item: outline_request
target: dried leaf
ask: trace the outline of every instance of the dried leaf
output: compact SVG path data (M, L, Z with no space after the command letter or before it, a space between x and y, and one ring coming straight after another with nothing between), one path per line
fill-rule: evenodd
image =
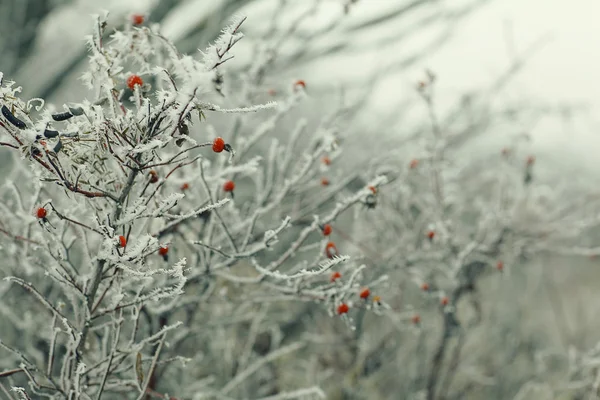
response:
M137 379L138 383L141 387L144 381L144 374L142 366L142 355L139 351L137 354L135 367Z

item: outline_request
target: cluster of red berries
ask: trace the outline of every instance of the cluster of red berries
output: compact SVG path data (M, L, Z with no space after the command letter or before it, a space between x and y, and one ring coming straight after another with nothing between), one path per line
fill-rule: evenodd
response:
M322 164L326 166L330 166L332 162L330 158L327 156L323 156L323 157L321 160ZM321 186L326 186L330 185L330 180L326 177L322 177L320 182L321 184ZM304 81L299 81L302 82Z
M158 254L164 258L166 262L169 249L167 246L160 246L158 250ZM118 238L118 245L122 248L126 247L127 243L127 240L125 236L121 235Z
M213 140L212 146L212 150L217 153L222 153L220 152L226 151L231 152L232 150L231 146L225 142L223 138L218 137ZM223 191L229 193L233 193L235 187L235 183L231 180L227 180L223 185Z
M158 254L163 257L166 262L168 260L168 256L169 248L166 246L160 246L158 250ZM122 248L126 247L127 243L127 240L125 236L121 235L118 238L118 245Z
M348 312L350 308L347 303L341 303L337 308L337 313L340 315L348 313ZM371 294L370 289L366 288L363 288L359 293L359 297L363 300L367 300L370 296ZM379 304L381 300L380 296L374 296L373 301ZM338 279L342 275L335 271L334 275L338 274Z
M212 146L213 151L218 152L227 151L231 151L231 147L225 143L223 139L219 137L213 141ZM224 183L223 188L224 191L230 193L235 189L235 182L229 180ZM159 181L159 177L157 171L153 170L149 170L149 183L156 183ZM185 191L191 187L189 183L186 182L181 185L180 190Z
M420 287L421 290L425 292L429 292L431 288L428 282L423 282ZM449 304L449 299L447 296L443 296L440 300L440 304L443 306L445 306Z
M232 150L231 146L225 142L223 138L218 137L213 140L212 145L212 150L217 153L225 151L231 152ZM223 185L223 191L228 193L232 193L235 188L235 183L231 180L227 180ZM135 74L134 76L130 77L128 81L128 85L131 89L137 84L142 84L141 78ZM149 170L149 179L150 183L157 183L159 179L158 173L154 170ZM181 185L180 189L183 191L188 190L190 187L189 183L186 182Z

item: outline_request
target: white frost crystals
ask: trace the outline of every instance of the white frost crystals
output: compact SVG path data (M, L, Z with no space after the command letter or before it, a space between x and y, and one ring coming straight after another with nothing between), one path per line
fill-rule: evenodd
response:
M314 124L301 116L288 138L279 134L287 131L286 120L304 112L299 106L309 97L291 90L275 100L265 100L262 76L230 76L225 69L233 48L243 36L240 31L244 18L239 16L198 59L180 53L155 24L151 27L131 23L109 36L115 27L107 17L98 17L89 40L89 68L81 80L94 91L92 100L73 100L59 108L40 99L22 100L11 82L0 85L0 144L14 155L14 166L1 189L0 215L2 271L6 284L0 287L0 316L7 321L0 333L10 332L0 347L0 374L6 368L23 398L80 399L161 397L168 390L180 398L222 392L229 397L243 396L255 384L254 373L269 368L271 362L291 350L307 346L304 342L274 345L258 358L253 352L254 331L243 347L242 363L198 384L203 369L226 361L221 349L230 348L234 333L256 317L255 331L270 304L282 301L312 302L313 309L327 317L341 301L357 296L364 267L355 265L344 242L337 243L345 256L323 252L331 238L323 234L320 223L333 224L349 208L361 208L365 188L336 189L320 187L323 157L339 151L333 116ZM281 398L324 397L313 383L277 395ZM269 71L264 59L258 57L252 71ZM359 312L372 310L368 303L349 302ZM335 284L329 280L334 269L345 276ZM11 372L15 362L26 365L22 371ZM385 179L375 178L372 185L385 185ZM371 288L378 291L379 281L373 281ZM26 324L26 340L20 340ZM348 181L361 177L357 172Z

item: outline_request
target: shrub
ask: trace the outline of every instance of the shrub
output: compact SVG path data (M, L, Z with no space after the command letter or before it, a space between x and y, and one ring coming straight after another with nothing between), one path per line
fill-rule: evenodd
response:
M3 276L1 310L10 327L3 328L1 372L22 398L168 398L167 392L179 398L226 398L237 393L284 398L325 395L316 387L278 387L252 375L269 373L268 365L305 347L306 340L283 341L275 332L263 331L260 325L266 314L286 322L286 309L278 305L289 301L310 302L352 325L349 309L375 310L371 303L358 295L364 286L376 291L384 276L368 283L361 278L365 265L356 265L332 248L322 230L349 209L363 205L372 190L386 183L385 177L374 177L366 186L343 198L335 198L341 184L321 187L322 157L333 157L341 151L331 117L312 130L305 119L298 120L286 143L263 140L276 131L278 122L304 100L306 83L298 81L275 103L251 104L257 81L251 75L233 80L237 85L227 88L227 73L223 67L241 38L244 18L236 18L198 58L181 54L156 26L128 26L106 37L107 17L97 16L93 34L88 38L89 68L81 79L96 95L92 100L74 101L56 110L41 99L21 100L16 84L4 80L1 88L3 145L19 156L2 187ZM207 122L213 113L238 114L232 130L219 132ZM258 57L253 68L263 76L268 60ZM216 95L225 95L232 108L220 106ZM344 275L332 283L329 278L334 269ZM262 121L256 125L248 114L257 113ZM259 150L263 157L251 153L256 146L268 146ZM16 291L25 290L30 296L23 298Z
M546 184L535 156L524 150L522 136L508 138L491 154L472 150L471 142L506 115L495 115L489 100L522 63L521 58L486 92L466 98L449 116L439 115L434 98L435 76L431 73L414 87L430 119L412 132L405 124L397 132L388 119L377 122L370 116L354 150L343 123L358 131L355 116L371 93L371 85L357 94L358 102L331 110L317 109L317 118L309 118L301 107L314 87L307 77L285 80L268 77L312 57L335 55L343 42L325 40L309 50L309 42L335 27L335 23L308 33L297 29L315 14L316 5L275 27L286 2L281 2L268 30L251 51L251 63L231 68L232 53L238 50L244 18L236 18L198 58L182 54L151 22L153 13L129 15L125 26L109 36L112 21L99 16L89 39L89 67L82 79L95 96L89 100L74 100L58 109L40 99L21 100L20 88L5 80L0 85L0 142L15 159L0 190L2 257L0 353L0 389L11 399L10 388L21 398L305 399L320 398L444 398L532 396L531 392L559 393L550 374L535 368L554 355L547 337L528 329L533 315L519 303L531 302L538 292L530 291L527 268L543 254L570 253L595 257L599 249L578 246L593 242L596 204L586 188L560 188L556 180ZM571 348L565 388L583 393L597 391L597 349L579 353ZM379 79L399 65L409 65L431 49L426 48L381 68ZM410 13L411 8L398 7L381 21ZM360 24L347 27L341 35L361 36ZM410 133L408 140L394 142L397 133ZM348 13L356 1L344 1Z

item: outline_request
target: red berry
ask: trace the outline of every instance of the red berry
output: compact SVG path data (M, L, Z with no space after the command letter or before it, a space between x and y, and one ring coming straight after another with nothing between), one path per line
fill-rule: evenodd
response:
M127 241L125 237L126 236L120 235L119 238L119 243L120 247L125 247L127 243Z
M409 165L409 166L411 169L415 169L418 166L419 162L417 159L412 159Z
M331 159L329 157L325 156L322 159L322 163L325 165L329 166L331 163Z
M413 315L411 319L412 323L416 325L420 323L421 319L419 314L414 314L416 315Z
M340 272L336 271L337 272L332 273L330 280L331 282L335 282L336 280L341 278L342 276Z
M330 182L328 179L324 177L325 178L321 178L321 185L323 186L327 186L331 183Z
M181 190L184 191L188 189L189 189L189 185L186 181L186 183L183 183L181 187Z
M325 253L328 258L332 258L337 255L338 255L338 252L336 246L333 242L328 242L325 249Z
M367 288L365 288L360 292L359 297L363 299L367 299L370 295L370 290Z
M164 257L165 256L168 254L169 248L165 246L160 246L158 250L158 254Z
M306 86L306 84L304 80L297 80L294 84L294 88L301 87L304 89Z
M527 166L532 166L535 162L535 156L531 155L527 158L526 162Z
M155 170L151 170L149 173L150 177L150 183L154 183L158 182L158 175L156 171Z
M442 306L445 306L449 304L449 298L446 296L445 296L441 298L440 302Z
M435 231L431 230L427 233L427 237L431 240L435 237Z
M233 192L233 191L235 188L235 184L233 181L229 180L223 184L223 190L226 192Z
M331 225L327 224L325 224L322 229L322 232L324 236L327 236L331 234L332 230L332 229Z
M498 261L496 265L496 269L500 271L502 271L504 267L503 261Z
M41 219L46 218L47 214L47 210L44 208L41 207L36 210L36 215L38 219Z
M377 188L373 186L368 186L368 188L372 193L373 194L377 194Z
M347 313L349 311L349 307L347 304L343 303L342 303L338 306L337 311L339 315Z
M139 14L135 14L133 15L132 16L132 23L135 25L139 25L143 24L145 19L143 15Z
M424 291L429 291L430 287L428 283L424 282L421 286L421 289Z
M143 81L141 77L137 75L131 75L127 80L127 86L132 90L134 90L134 87L137 85L143 85Z
M225 142L223 138L219 137L218 137L214 139L212 146L212 150L217 153L218 153L222 152L225 148Z

